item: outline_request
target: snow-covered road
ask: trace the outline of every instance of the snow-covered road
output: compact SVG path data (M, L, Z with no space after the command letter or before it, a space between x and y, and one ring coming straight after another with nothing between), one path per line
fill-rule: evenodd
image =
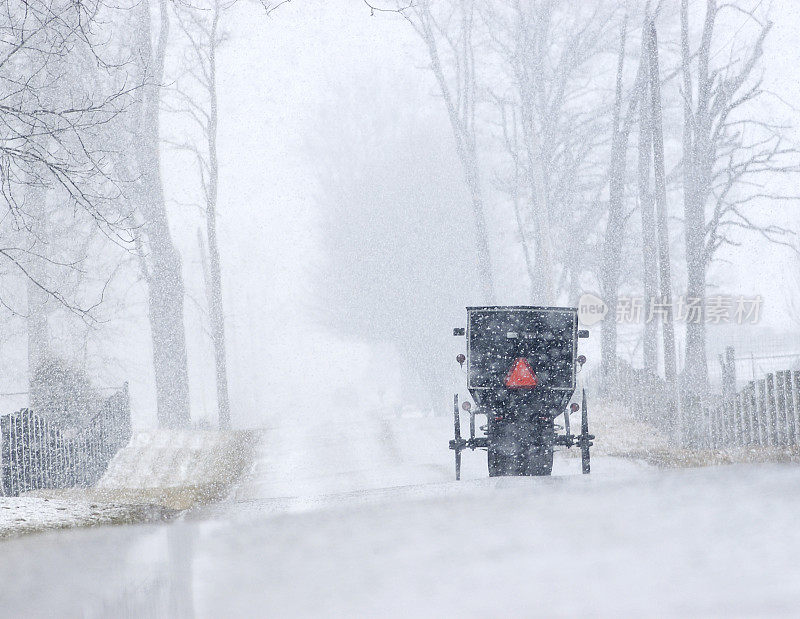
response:
M800 606L800 469L792 466L746 465L666 472L614 458L595 458L592 476L580 476L578 459L558 459L554 478L486 479L484 454L465 454L465 481L452 482L452 453L445 448L450 425L444 420L416 419L384 420L369 419L323 425L300 424L268 430L252 474L228 502L193 512L179 523L68 531L17 539L0 544L0 616L398 616L735 616L796 615Z

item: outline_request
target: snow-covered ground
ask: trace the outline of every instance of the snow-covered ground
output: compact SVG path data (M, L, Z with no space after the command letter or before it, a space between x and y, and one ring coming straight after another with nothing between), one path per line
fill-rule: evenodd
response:
M360 422L288 425L267 431L251 474L229 501L192 511L178 523L68 531L8 541L2 545L0 614L11 616L242 616L732 616L795 615L800 605L800 532L795 522L800 509L800 468L787 465L741 465L665 471L608 456L594 458L592 476L579 475L579 459L559 457L553 478L486 479L484 453L465 454L464 481L452 481L452 453L445 449L451 426L448 419L365 419Z
M49 498L25 496L23 497L0 497L0 540L20 534L39 532L44 530L110 524L138 522L161 518L162 511L152 506L120 504L87 500L76 500L72 498Z

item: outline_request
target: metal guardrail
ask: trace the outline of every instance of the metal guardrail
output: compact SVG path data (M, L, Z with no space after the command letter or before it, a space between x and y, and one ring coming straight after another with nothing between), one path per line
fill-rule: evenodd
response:
M51 421L26 408L0 417L0 492L6 496L17 496L26 491L47 488L61 488L92 485L101 477L115 453L131 439L131 423L128 387L126 382L123 388L105 400L99 410L90 420L79 427Z

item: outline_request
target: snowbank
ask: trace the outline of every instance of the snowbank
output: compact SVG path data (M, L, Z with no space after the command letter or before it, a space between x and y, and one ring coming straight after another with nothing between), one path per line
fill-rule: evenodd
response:
M197 504L211 502L224 496L252 458L253 445L259 440L256 432L180 431L158 430L137 433L128 445L113 457L108 469L93 490L96 497L131 503L157 504L171 509L182 510Z
M23 497L0 497L0 539L15 535L57 528L143 522L167 519L192 506L213 501L226 495L252 457L252 445L257 442L257 434L249 432L180 431L159 430L135 434L130 443L116 454L103 477L91 488L49 489L26 493Z

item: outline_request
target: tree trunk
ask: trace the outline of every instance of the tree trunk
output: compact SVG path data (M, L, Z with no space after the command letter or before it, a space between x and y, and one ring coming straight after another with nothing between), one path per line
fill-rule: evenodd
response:
M148 276L149 310L156 388L158 421L161 427L176 428L188 427L190 420L187 359L183 313L184 290L181 272L181 261L166 230L167 223L165 213L146 214L147 219L144 226L149 242L149 254L152 260Z
M519 191L520 184L518 159L514 157L514 176L512 194L512 204L515 216L515 220L523 253L524 260L531 287L531 297L535 300L535 288L537 279L537 275L535 270L520 208ZM514 135L516 135L516 127L514 127Z
M684 223L687 272L687 299L698 304L700 308L705 308L706 272L705 247L705 197L708 193L707 170L708 162L703 160L708 153L709 131L710 80L708 70L716 8L713 0L708 3L701 45L698 51L697 100L696 113L692 109L694 104L690 66L692 60L689 48L688 15L688 4L686 0L681 1L681 47L683 82L686 93L684 97L683 153L684 165ZM686 412L693 416L698 415L701 407L701 399L707 388L706 336L704 310L696 320L687 319L685 361L683 388Z
M648 29L647 46L651 102L654 178L654 190L656 201L657 236L659 260L660 300L665 310L662 316L662 326L665 376L669 399L666 412L676 438L681 439L681 429L676 394L677 376L674 329L672 308L671 275L667 213L666 180L660 86L660 75L658 57L658 42L655 24L652 20Z
M445 103L454 137L457 153L461 162L471 200L476 232L476 242L477 272L485 303L492 303L494 298L494 288L484 204L481 187L474 126L475 84L472 62L472 52L470 39L472 24L472 7L462 7L461 25L463 41L463 49L460 53L459 61L462 65L463 73L455 87L460 90L454 94L446 79L439 54L436 38L431 25L432 19L429 6L426 1L418 7L420 17L419 32L427 46L431 62L431 68L438 83ZM455 96L461 104L457 107Z
M143 223L142 228L147 238L147 255L149 267L145 275L148 286L149 311L157 398L157 416L161 427L184 428L190 424L190 410L184 316L184 289L180 257L173 243L168 223L160 170L159 113L160 92L169 27L166 0L160 0L160 28L155 54L152 48L149 1L142 2L139 38L147 79L143 92L141 125L137 134L136 150L139 173L138 207L142 215Z
M655 215L650 180L652 157L652 122L648 97L649 71L645 65L645 73L640 90L640 114L638 152L638 189L641 218L643 269L644 314L643 337L643 363L645 370L654 375L658 373L658 323L654 320L650 320L652 302L656 298L658 274Z
M601 275L601 293L608 309L607 318L601 323L601 372L603 388L607 388L616 382L617 348L617 310L619 289L620 265L625 229L624 199L625 194L626 155L628 140L628 132L620 126L622 113L623 81L627 17L622 27L616 77L615 98L612 119L613 128L609 174L609 208L605 234Z
M26 282L27 304L26 326L27 330L28 394L30 403L35 401L34 392L36 388L36 383L33 379L37 370L46 359L49 351L49 336L47 308L50 295L42 288L49 285L43 262L34 258L28 269L28 278ZM31 181L28 191L30 213L33 219L33 224L36 228L36 236L42 239L47 239L47 222L46 191L43 187L37 186L36 181ZM47 248L38 251L42 254Z
M466 156L468 163L465 164L465 174L471 197L471 201L476 231L477 253L477 268L479 281L483 295L488 304L494 301L494 288L491 263L491 258L488 241L488 232L486 222L484 206L478 173L478 168L476 160L477 155L473 152Z
M527 113L523 112L523 126L527 126L526 146L528 162L528 178L530 189L530 201L534 224L534 237L535 275L533 293L534 303L538 305L551 305L556 302L555 281L551 235L553 231L549 221L548 210L549 206L544 198L546 194L543 183L537 172L541 167L535 148L535 138L533 138L532 122L530 118L531 109Z
M216 85L216 48L217 26L219 18L219 3L215 5L209 44L209 94L210 104L207 134L209 155L209 175L206 216L209 256L210 287L209 304L212 338L214 347L219 425L220 429L230 429L231 419L226 363L226 350L220 258L217 236L217 221L218 169L217 146L218 111Z

